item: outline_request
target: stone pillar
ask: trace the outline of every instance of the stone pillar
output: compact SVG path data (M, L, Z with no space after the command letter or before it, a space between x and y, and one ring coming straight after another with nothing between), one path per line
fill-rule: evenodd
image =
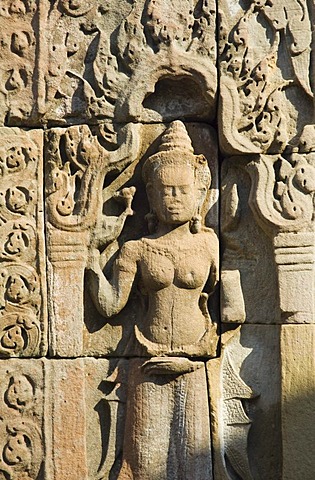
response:
M279 290L279 299L282 323L314 323L314 288L315 272L314 268L315 264L315 232L289 232L287 233L279 233L274 238L275 259L277 266Z
M87 232L69 232L62 231L50 228L49 233L49 246L48 250L49 254L49 283L50 295L49 299L50 303L50 350L52 355L64 357L72 357L82 355L83 349L83 336L84 314L83 310L84 276L84 272L87 256Z
M314 441L315 407L315 347L314 302L314 265L315 261L314 250L315 239L314 218L314 191L315 171L311 154L292 154L285 158L277 156L267 158L262 156L247 166L252 182L250 205L258 223L273 240L274 254L277 271L279 294L279 306L280 314L277 320L281 325L280 350L281 374L281 409L282 459L282 480L293 480L298 479L313 480L315 470L315 457L309 453L309 447ZM280 169L277 176L276 162L280 162Z

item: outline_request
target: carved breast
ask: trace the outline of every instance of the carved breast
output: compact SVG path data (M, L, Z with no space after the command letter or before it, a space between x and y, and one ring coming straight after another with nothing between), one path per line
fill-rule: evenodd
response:
M200 247L199 242L189 248L179 249L174 246L171 248L162 247L154 245L154 241L147 240L143 242L145 246L140 264L141 275L143 283L148 290L159 290L167 287L173 284L178 288L189 289L195 289L201 287L205 282L209 273L209 262L205 261L196 261L200 252Z
M147 248L143 256L140 264L142 280L145 286L149 290L159 290L165 288L169 286L173 283L175 270L174 268L174 264L171 258L167 257L164 251L160 251L156 249Z

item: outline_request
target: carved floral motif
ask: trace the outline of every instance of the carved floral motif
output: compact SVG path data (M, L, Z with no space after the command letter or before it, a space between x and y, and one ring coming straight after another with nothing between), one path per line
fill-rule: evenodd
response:
M246 168L250 175L252 180L252 187L250 199L250 203L251 207L257 216L257 220L269 231L275 232L312 231L314 219L315 177L314 154L304 154L294 153L286 157L278 156L266 157L268 156L261 156L254 161L250 162Z
M30 369L32 373L21 372L20 365L16 364L8 369L5 376L2 370L1 375L2 381L0 411L1 420L0 431L0 473L5 479L14 480L37 480L43 458L42 435L40 432L41 424L38 417L41 407L39 399L38 371L32 367Z
M168 3L156 1L121 2L120 8L110 2L104 3L97 0L86 2L64 0L53 4L49 11L47 25L51 35L48 40L47 65L45 74L46 94L44 112L44 122L51 119L66 121L76 118L102 119L115 117L116 121L131 121L146 116L160 121L164 115L145 108L142 104L149 93L153 93L159 80L187 78L197 83L206 99L209 109L213 109L216 88L215 53L215 5L213 1L196 0L172 1ZM166 114L169 118L173 115L171 109ZM111 23L107 22L107 17L111 17Z
M310 49L312 41L311 28L312 13L306 1L291 0L288 2L254 1L249 2L244 12L239 5L232 13L232 6L223 0L220 21L220 66L222 74L221 83L221 106L220 123L222 146L228 153L250 153L267 152L274 153L283 151L289 142L296 143L296 134L301 135L301 126L312 122L313 111L309 107L313 101L313 94L310 86L311 74L311 58ZM294 98L297 91L300 99L305 105L303 112L297 110ZM237 19L235 25L231 24L231 18ZM234 16L236 10L238 15Z
M0 131L2 143L0 153L0 259L1 263L0 274L0 356L6 356L33 355L38 354L41 341L41 324L43 320L42 301L42 284L39 278L39 272L43 275L42 264L44 259L40 257L42 250L41 211L41 181L39 171L41 167L40 154L40 144L41 134L27 135L22 131L13 129Z
M2 105L0 123L12 124L30 119L32 115L34 106L34 94L33 89L34 73L34 69L36 62L36 52L37 42L36 33L34 29L34 24L37 14L37 2L34 0L4 0L1 2L0 17L2 27L1 34L0 59L0 96Z

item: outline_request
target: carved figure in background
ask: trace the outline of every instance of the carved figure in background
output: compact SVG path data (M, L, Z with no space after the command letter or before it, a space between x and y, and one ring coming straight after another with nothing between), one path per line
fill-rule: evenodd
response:
M199 358L215 356L216 346L216 327L211 321L207 308L207 294L212 292L217 281L218 267L218 241L214 232L204 226L202 215L203 207L211 181L210 170L203 155L195 155L185 127L180 121L172 123L163 136L158 152L147 159L143 167L143 175L151 210L148 216L150 235L139 240L125 243L115 264L112 279L108 280L102 273L98 251L92 252L88 278L91 295L96 306L103 316L110 317L118 313L126 305L135 281L142 295L144 311L135 327L136 354L140 357L130 361L126 422L122 468L119 479L198 479L211 478L211 456L209 411L205 365Z

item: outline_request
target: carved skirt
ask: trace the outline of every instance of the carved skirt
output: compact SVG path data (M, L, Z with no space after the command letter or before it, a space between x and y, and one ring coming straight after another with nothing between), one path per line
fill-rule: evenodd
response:
M212 480L212 472L210 426L209 400L205 365L201 362L196 362L196 369L187 373L178 373L178 360L190 360L164 357L170 365L174 361L174 370L170 366L167 373L160 370L157 374L154 368L148 370L148 363L154 363L156 359L152 359L148 362L143 359L134 359L130 360L126 413L126 418L122 466L118 479L123 480Z

